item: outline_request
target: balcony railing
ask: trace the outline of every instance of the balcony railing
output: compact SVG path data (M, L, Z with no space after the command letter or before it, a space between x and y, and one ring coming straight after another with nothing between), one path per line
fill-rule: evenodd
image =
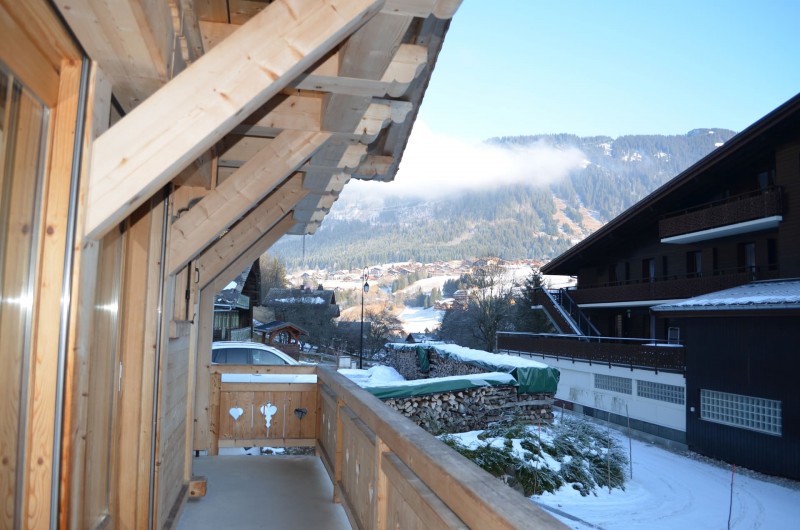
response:
M335 501L342 504L353 528L529 528L558 529L567 528L513 490L508 488L409 420L385 406L382 402L330 368L322 366L257 366L211 365L210 429L213 440L209 452L214 455L219 447L268 446L314 446L332 481ZM222 372L241 374L237 379L254 374L285 377L317 377L316 383L278 383L222 382Z
M577 304L607 303L648 300L665 300L692 297L745 284L757 280L777 279L780 272L775 268L741 267L733 269L718 269L707 274L697 273L685 275L672 275L664 277L656 277L652 281L648 279L636 280L584 287L580 285L568 293Z
M497 332L497 350L506 353L517 353L532 357L563 359L575 362L584 362L631 368L683 373L685 369L685 351L683 345L654 341L650 339L630 339L606 337L593 337L568 335Z
M668 214L659 221L659 237L665 238L729 225L782 214L782 191L780 187L771 187L766 189L739 195L722 200L703 204L692 208Z

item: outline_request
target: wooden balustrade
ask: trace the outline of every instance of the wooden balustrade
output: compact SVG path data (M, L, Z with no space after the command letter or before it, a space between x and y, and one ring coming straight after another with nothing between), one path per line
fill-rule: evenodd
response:
M314 445L333 482L335 500L342 504L353 527L357 529L416 528L446 529L455 528L485 528L500 529L523 528L561 529L566 527L516 492L466 459L406 418L386 407L382 402L328 366L300 366L282 367L213 365L211 369L212 384L211 417L212 446ZM294 374L317 374L317 383L222 383L221 373ZM266 400L276 406L269 429L259 409ZM309 412L299 420L293 412L300 403ZM233 420L230 408L242 409L238 420ZM277 404L287 403L285 410Z

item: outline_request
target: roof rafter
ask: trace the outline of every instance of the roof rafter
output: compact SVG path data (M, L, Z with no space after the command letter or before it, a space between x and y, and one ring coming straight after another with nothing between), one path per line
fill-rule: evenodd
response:
M259 256L265 252L292 227L295 223L292 213L290 212L269 228L246 248L237 253L225 256L226 261L219 257L212 259L210 254L201 256L199 263L201 267L199 287L203 289L211 284L215 293L222 290L224 286L239 275L245 268L253 263Z
M271 98L370 18L383 4L383 0L320 0L311 4L274 2L154 94L96 140L92 153L86 232L90 238L98 238L133 211L139 205L259 107ZM220 76L223 70L231 75Z
M285 131L273 140L267 140L268 144L233 174L188 211L173 224L168 268L171 274L177 272L190 260L205 249L215 238L279 185L320 147L330 137L326 133L299 131Z

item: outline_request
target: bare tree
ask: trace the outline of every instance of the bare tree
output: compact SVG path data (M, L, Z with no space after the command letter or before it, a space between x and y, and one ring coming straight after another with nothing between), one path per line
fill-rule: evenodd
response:
M469 304L475 306L474 336L482 345L482 349L490 352L494 351L497 331L505 330L511 328L511 283L506 276L505 270L497 264L489 264L476 270L473 276L474 287L471 293Z
M369 357L371 357L383 347L385 343L398 338L402 329L402 326L398 318L385 308L377 312L371 310L367 311L365 319L371 323L365 338L365 346Z

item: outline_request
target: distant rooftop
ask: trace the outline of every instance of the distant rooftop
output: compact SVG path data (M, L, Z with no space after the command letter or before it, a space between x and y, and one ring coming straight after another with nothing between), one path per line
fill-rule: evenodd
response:
M709 311L787 309L800 309L800 279L795 278L754 282L728 289L702 295L679 302L658 305L651 309L656 312Z

